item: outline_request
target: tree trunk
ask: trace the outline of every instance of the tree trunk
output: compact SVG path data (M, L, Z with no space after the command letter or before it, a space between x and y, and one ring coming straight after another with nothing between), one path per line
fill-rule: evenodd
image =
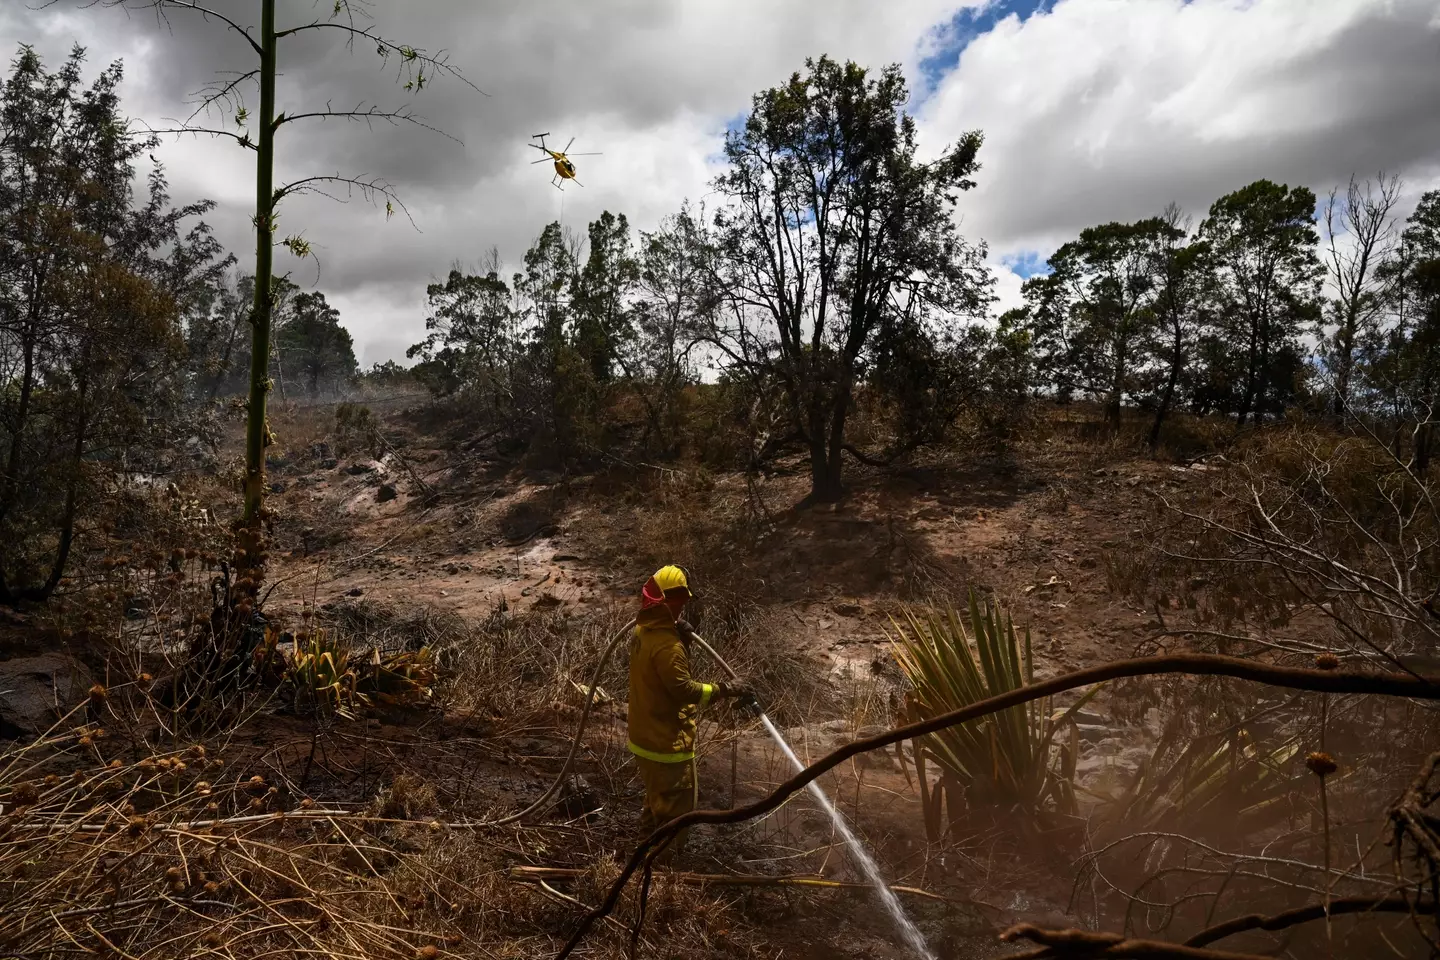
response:
M237 309L237 314L230 326L220 364L220 370L213 375L207 398L207 402L214 402L221 388L231 372L231 359L241 314Z
M1334 406L1334 415L1342 420L1348 413L1351 378L1354 361L1353 336L1353 326L1347 324L1347 328L1342 331L1337 359Z
M248 397L243 522L247 528L257 529L264 495L265 448L267 439L266 408L270 384L268 375L273 299L272 284L274 191L273 186L275 84L276 63L275 0L262 0L259 133L256 184L256 265L252 323L252 354Z
M1254 405L1257 374L1258 333L1257 329L1258 321L1252 321L1245 387L1237 417L1237 429L1244 427L1246 420Z
M1172 359L1165 387L1160 400L1148 440L1148 448L1153 451L1157 448L1162 425L1172 405L1181 363L1178 346L1176 354Z
M831 450L827 434L822 432L817 435L813 435L809 442L811 466L811 490L806 500L812 503L831 503L839 501L843 495L840 459L842 452L838 447Z
M78 488L80 484L87 433L87 420L82 412L76 431L72 452L73 473L69 480L56 555L51 572L46 582L39 590L34 599L47 600L58 586L66 568L73 543L76 517L78 510ZM81 408L83 409L86 391L83 385L80 392Z
M1115 365L1105 411L1105 420L1108 427L1113 431L1118 431L1121 425L1123 390L1126 362L1123 346L1117 349Z
M843 481L844 433L847 420L851 392L850 385L846 383L838 387L829 416L829 424L823 424L823 412L820 417L823 429L812 432L812 489L809 499L814 502L833 503L842 499L845 493Z
M26 425L35 382L35 339L33 335L27 336L24 348L23 369L13 430L7 460L3 486L0 486L0 521L8 514L13 498Z

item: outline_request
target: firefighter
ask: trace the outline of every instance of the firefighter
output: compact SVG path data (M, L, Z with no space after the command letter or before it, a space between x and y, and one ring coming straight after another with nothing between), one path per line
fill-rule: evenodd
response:
M634 755L646 791L640 824L646 832L695 808L698 794L695 761L696 717L713 698L752 698L751 690L743 683L704 683L692 678L688 653L693 629L679 616L691 596L687 574L681 567L670 565L659 570L645 583L630 649L628 725L629 749ZM688 832L679 833L665 856L669 857L683 848Z

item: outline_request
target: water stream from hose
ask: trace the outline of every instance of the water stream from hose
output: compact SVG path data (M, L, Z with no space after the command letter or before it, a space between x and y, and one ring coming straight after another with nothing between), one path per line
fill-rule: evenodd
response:
M875 890L886 909L891 915L906 942L924 960L934 960L934 955L930 950L921 932L905 913L898 899L880 873L877 865L851 830L842 816L816 781L812 780L806 785L809 792L831 818L836 829L845 840L851 855ZM803 771L805 767L768 717L762 712L759 718L767 731L794 765L797 771Z

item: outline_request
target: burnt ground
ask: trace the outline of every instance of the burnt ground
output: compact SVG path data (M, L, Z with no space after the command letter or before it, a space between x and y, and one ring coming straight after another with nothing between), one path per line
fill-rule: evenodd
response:
M802 462L763 480L676 465L620 464L584 477L536 470L473 450L465 437L425 430L401 413L386 417L384 451L345 449L331 434L332 413L324 408L277 416L282 443L269 468L275 524L267 615L292 622L308 609L360 641L392 647L463 635L465 625L533 624L536 638L512 673L460 666L438 709L421 717L361 719L323 732L296 717L264 716L229 737L242 765L265 767L322 802L370 803L418 777L430 785L448 818L479 819L519 808L544 792L570 742L582 684L602 645L631 614L640 582L661 563L684 562L698 582L697 626L767 697L766 706L804 762L897 722L902 691L888 645L892 621L909 604L965 604L968 590L1001 603L1030 634L1040 676L1128 656L1165 626L1166 609L1146 609L1128 597L1146 573L1141 549L1157 521L1156 500L1196 498L1225 467L1223 457L1196 464L1135 455L1133 444L1095 442L1062 418L1004 455L947 451L890 472L852 466L850 495L842 504L802 508L806 485ZM1073 847L1021 834L1004 817L974 823L942 845L927 843L912 763L903 752L859 756L819 781L895 883L931 891L947 902L905 894L902 899L940 957L981 958L1012 954L994 935L1009 924L1084 925L1070 909ZM512 838L514 863L586 867L605 855L623 861L635 844L640 788L625 752L622 664L609 668L601 687L618 695L597 707L582 755L582 779L555 813L543 844ZM893 924L871 897L860 893L737 888L727 899L766 949L797 957L905 956ZM858 881L830 822L803 793L756 822L697 831L679 866L699 873L804 874ZM701 806L723 808L760 798L793 771L763 729L721 707L701 721ZM1105 692L1090 706L1078 764L1084 806L1113 788L1144 754L1152 732L1124 721ZM718 673L701 655L696 672Z
M324 448L272 468L284 555L267 609L283 615L310 605L333 609L361 603L425 608L471 621L532 613L619 626L627 617L640 582L657 564L679 559L695 572L701 593L722 593L779 652L821 681L799 701L784 704L788 735L801 759L815 758L856 735L889 726L895 717L897 672L888 652L889 619L907 602L964 603L968 588L1000 602L1032 632L1038 673L1060 672L1129 654L1160 625L1155 611L1141 609L1118 593L1159 491L1174 496L1203 486L1216 465L1188 466L1120 453L1058 432L1004 457L951 454L890 474L853 467L851 496L842 504L803 509L804 465L761 482L684 468L618 467L600 476L564 477L480 457L391 419L393 451L377 460L351 455L324 467ZM982 903L949 908L909 900L946 956L1001 956L993 932L1016 920L1067 926L1065 867L1040 848L1017 860L1002 827L978 828L967 844L942 853L926 844L910 764L888 755L860 758L823 782L875 851L893 880ZM803 796L759 823L698 834L685 862L699 872L812 872L856 880L827 819ZM778 916L754 906L757 923L784 927L788 955L839 956L896 956L891 924L867 898L854 895L786 898ZM755 723L735 734L725 717L703 729L701 805L724 807L756 798L789 775L783 757ZM624 761L620 705L586 738L602 759L587 772L607 802L592 828L616 836L615 852L623 855L640 789ZM547 781L538 769L517 784L513 767L490 772L496 806L538 794ZM1113 754L1088 743L1082 766L1100 780L1113 773ZM573 721L573 707L558 705L557 734ZM552 756L564 745L551 738L534 752ZM765 673L765 657L746 665ZM442 720L426 736L450 730ZM733 633L711 637L743 644Z

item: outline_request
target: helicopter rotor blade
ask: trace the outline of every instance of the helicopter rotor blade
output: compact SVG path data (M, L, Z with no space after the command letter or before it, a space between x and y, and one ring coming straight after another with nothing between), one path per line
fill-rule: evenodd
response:
M583 153L577 153L567 154L567 156L575 157L576 156L593 156L604 155L600 152L585 152Z
M531 134L532 139L536 139L546 137L550 135L549 131L544 133Z
M550 158L546 157L535 161L532 161L531 165L534 165L549 162Z
M571 140L567 144L565 148L560 152L564 153L567 152L574 141L575 137L572 136Z

